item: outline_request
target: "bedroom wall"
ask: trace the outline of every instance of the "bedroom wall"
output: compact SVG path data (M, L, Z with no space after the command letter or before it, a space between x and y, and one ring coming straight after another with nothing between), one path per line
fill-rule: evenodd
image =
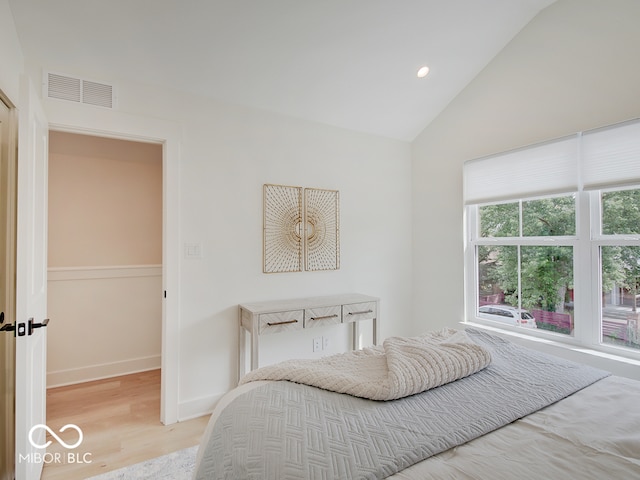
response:
M117 112L48 99L43 102L51 125L82 129L86 123L98 124L103 131L119 131L122 114L141 122L162 119L176 123L180 135L179 276L179 294L179 318L169 318L173 325L179 325L179 419L183 419L209 411L219 396L236 385L238 351L237 305L243 302L356 292L381 297L381 337L408 334L411 319L411 164L409 144L188 95L181 92L114 79L118 90ZM262 274L262 188L265 182L340 190L341 266L338 271ZM294 337L288 335L265 337L263 356L265 363L295 357L321 355L312 353L313 336L329 335L332 354L348 344L346 328L308 331ZM184 245L194 243L201 245L201 259L184 258ZM55 70L82 76L82 68L69 64ZM42 67L34 58L28 69L36 78ZM87 77L100 80L100 72L88 72Z
M559 0L533 19L413 143L413 190L414 260L413 291L415 318L413 332L454 325L463 319L463 233L462 164L466 160L640 116L640 64L638 59L640 3L635 0Z
M162 145L136 142L54 131L50 133L49 146L48 311L57 328L49 330L47 354L47 387L85 381L160 367L162 302Z
M19 99L19 94L20 76L24 69L24 59L15 27L13 21L13 16L7 0L0 0L0 88L11 100L16 105L18 105Z

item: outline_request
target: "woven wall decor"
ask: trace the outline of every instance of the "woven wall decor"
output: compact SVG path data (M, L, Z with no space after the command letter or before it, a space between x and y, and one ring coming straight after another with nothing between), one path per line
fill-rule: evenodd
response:
M303 269L303 257L306 271L332 270L339 269L340 258L339 239L339 192L335 190L326 190L311 188L304 190L304 210L302 187L267 184L263 185L263 273L299 272Z
M305 218L306 233L305 260L305 269L309 271L328 270L334 270L339 268L340 253L339 248L339 192L334 190L325 190L309 188L304 190Z
M297 272L302 270L303 243L302 238L302 188L289 186L264 184L263 189L264 202L263 219L263 251L264 262L263 269L264 273Z

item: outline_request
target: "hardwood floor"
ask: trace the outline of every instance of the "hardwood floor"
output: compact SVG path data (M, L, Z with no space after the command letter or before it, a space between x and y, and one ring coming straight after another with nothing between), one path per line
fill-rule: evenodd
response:
M69 445L78 441L78 433L71 428L62 433L58 433L61 427L69 423L77 425L82 430L84 437L81 445L74 449L67 450L48 434L47 439L53 441L47 450L42 480L69 480L82 479L116 469L198 444L206 426L209 416L165 426L160 423L160 370L146 372L47 390L47 425Z

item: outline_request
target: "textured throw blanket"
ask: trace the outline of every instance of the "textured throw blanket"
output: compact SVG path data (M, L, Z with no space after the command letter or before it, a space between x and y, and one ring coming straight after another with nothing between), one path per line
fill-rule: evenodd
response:
M491 361L491 355L487 349L471 341L464 331L446 329L419 337L392 337L385 340L382 346L311 360L295 360L264 367L250 372L241 380L241 384L258 380L285 380L373 400L393 400L419 393L470 375L486 367Z

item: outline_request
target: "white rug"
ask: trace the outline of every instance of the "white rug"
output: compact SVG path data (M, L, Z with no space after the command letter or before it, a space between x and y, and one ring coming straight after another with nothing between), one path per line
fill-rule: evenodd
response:
M189 480L192 478L198 446L188 448L116 470L97 475L86 480L145 480L149 479L160 480Z

